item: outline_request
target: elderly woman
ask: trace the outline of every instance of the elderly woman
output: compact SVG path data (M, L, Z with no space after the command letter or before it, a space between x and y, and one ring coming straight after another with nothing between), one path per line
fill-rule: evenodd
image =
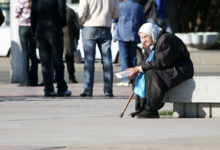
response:
M163 99L165 93L186 80L193 77L194 71L193 65L191 60L190 55L184 43L179 38L174 35L163 30L157 26L150 23L145 23L139 30L139 34L143 42L146 46L145 53L145 59L137 66L133 68L129 68L125 71L130 71L132 72L128 78L133 79L137 77L135 81L135 89L134 89L136 96L136 107L135 105L136 112L131 113L131 117L140 118L159 118L158 110L164 106ZM144 73L144 79L145 89L140 89L136 83L140 84L137 75L142 72ZM146 93L145 96L141 96L136 93L139 89ZM147 59L151 56L151 60Z

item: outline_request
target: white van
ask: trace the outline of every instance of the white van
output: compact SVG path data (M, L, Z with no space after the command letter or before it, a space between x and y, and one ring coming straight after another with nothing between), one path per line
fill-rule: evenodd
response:
M0 47L0 56L8 57L10 54L11 41L10 32L10 26L2 26L4 27L0 27L0 39L1 43ZM113 39L112 41L112 46L111 44L112 54L112 61L115 63L120 63L119 53L119 49L118 42L113 42ZM142 51L143 51L141 42L139 43L137 47L137 62L140 62L143 58ZM84 58L84 54L82 42L82 35L80 30L80 38L78 42L78 49L80 50L82 57L83 60ZM73 9L77 14L78 11L78 4L69 4L68 6ZM95 55L96 60L101 60L101 57L100 52L98 46L96 46L97 51L96 52L96 57ZM112 35L114 30L112 26ZM37 53L39 59L39 54L37 51Z

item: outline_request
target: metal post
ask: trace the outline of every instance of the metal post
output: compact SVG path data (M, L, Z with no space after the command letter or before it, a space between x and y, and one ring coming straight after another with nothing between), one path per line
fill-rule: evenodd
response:
M15 0L11 0L10 3L10 17L11 35L11 69L10 73L11 83L19 83L19 81L22 71L23 66L22 59L22 52L19 35L18 28L19 27L18 23L18 19L15 18L15 10L17 5L17 1Z

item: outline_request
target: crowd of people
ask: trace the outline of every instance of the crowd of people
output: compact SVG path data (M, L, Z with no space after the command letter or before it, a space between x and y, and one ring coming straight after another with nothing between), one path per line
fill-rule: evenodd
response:
M158 110L164 106L163 99L165 93L174 87L186 80L193 77L194 72L193 65L188 50L182 41L172 33L167 17L165 0L148 0L144 8L133 0L124 0L120 3L116 0L80 0L78 12L78 21L75 12L66 6L66 0L52 0L48 1L42 0L18 0L16 12L16 17L19 18L19 34L21 42L23 57L23 72L19 86L34 86L38 84L37 70L36 45L39 49L42 69L44 90L45 96L70 96L72 93L68 88L66 81L64 79L64 73L63 54L65 55L69 77L69 83L77 83L74 73L75 73L73 54L76 49L79 36L79 27L78 22L82 27L82 39L85 58L84 71L84 90L80 96L83 97L93 97L93 92L94 80L96 45L98 45L101 55L101 62L103 66L104 90L105 97L113 97L113 72L111 48L111 40L118 41L119 47L119 54L121 62L121 71L129 71L132 73L126 78L122 78L120 83L115 84L121 86L133 85L134 92L136 95L136 101L135 112L131 113L131 117L144 118L159 118ZM144 59L141 63L137 64L136 51L137 44L142 41L144 46ZM57 83L57 91L55 91L53 83L54 74L55 69L55 79ZM114 37L112 37L111 30L112 22L115 24ZM29 69L29 56L31 60L31 69Z

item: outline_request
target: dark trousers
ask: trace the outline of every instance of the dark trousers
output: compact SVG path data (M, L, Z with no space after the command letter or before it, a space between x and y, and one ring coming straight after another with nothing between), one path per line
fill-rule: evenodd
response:
M74 76L75 72L75 69L73 56L71 56L65 55L65 56L67 67L68 72L69 76L70 81L71 80L75 80L75 74Z
M52 53L54 58L54 63L56 76L58 92L65 92L67 89L68 88L66 83L64 79L64 73L63 54L63 34L62 29L60 30L52 30L46 29L48 30L41 30L36 32L36 36L38 44L40 54L42 70L43 77L44 81L45 89L44 88L45 93L49 93L54 91L53 80L51 74L51 65Z
M27 86L27 85L36 86L38 83L38 62L36 54L36 42L33 38L31 28L30 26L19 26L19 34L22 50L23 61L22 74L20 80L20 85ZM29 65L29 57L31 60L31 68Z
M137 95L136 96L135 109L136 111L145 110L157 111L163 107L164 105L163 101L164 93L169 90L167 90L165 91L160 85L160 83L164 83L163 82L160 77L160 74L157 72L160 70L151 69L153 70L148 70L145 72L145 76L146 96L147 94L146 98L143 98ZM136 77L133 82L133 89L134 89Z
M136 55L137 42L133 42L129 41L131 42L118 41L119 47L119 53L121 64L121 71L125 71L126 69L135 67L137 64L137 59L136 57L137 53ZM131 82L133 81L126 78L122 78L121 81L122 82Z

